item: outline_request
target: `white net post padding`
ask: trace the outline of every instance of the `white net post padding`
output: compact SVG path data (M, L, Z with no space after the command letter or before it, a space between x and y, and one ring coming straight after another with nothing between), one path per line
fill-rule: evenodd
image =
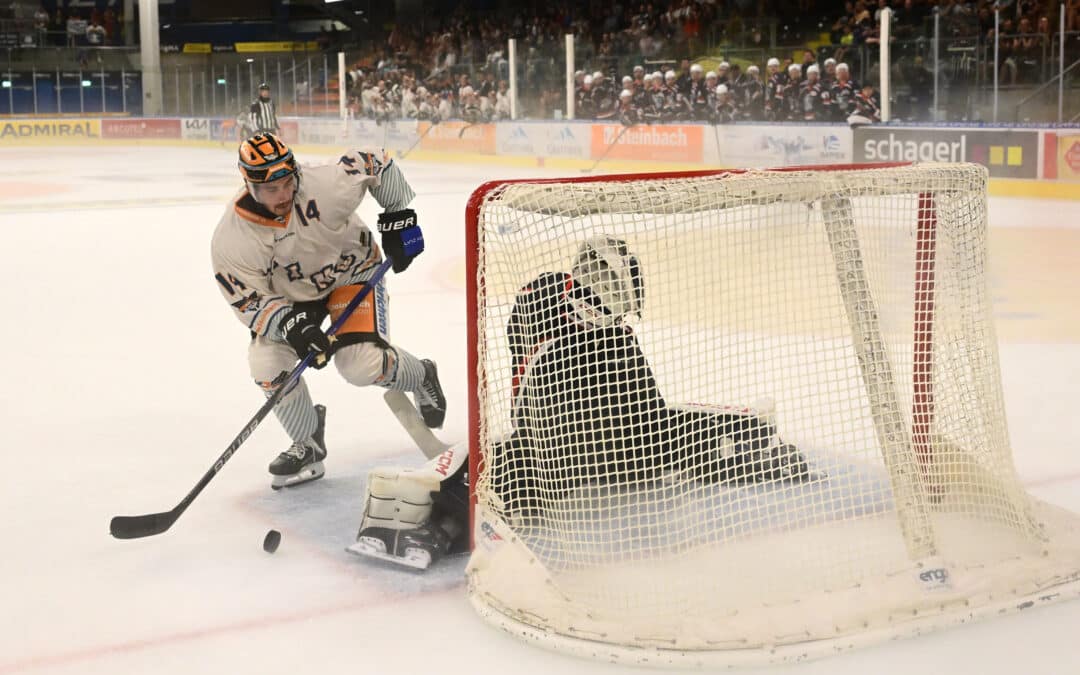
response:
M933 164L770 171L706 172L488 183L475 192L468 207L471 434L475 546L468 570L469 598L483 617L513 634L561 651L629 663L739 665L799 660L1076 595L1080 588L1080 518L1029 497L1017 478L1008 439L987 278L987 172L974 164ZM582 285L609 301L612 287L582 273L565 282L588 241L617 242L611 250L632 255L643 295L643 311L594 324L568 303L530 304L548 287L567 303ZM785 474L769 462L778 457L795 457Z

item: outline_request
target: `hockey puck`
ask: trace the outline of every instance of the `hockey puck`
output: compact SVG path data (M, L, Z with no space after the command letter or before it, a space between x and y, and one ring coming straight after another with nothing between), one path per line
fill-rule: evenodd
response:
M276 530L269 530L266 535L263 542L263 548L266 553L274 553L277 549L281 540L281 533Z

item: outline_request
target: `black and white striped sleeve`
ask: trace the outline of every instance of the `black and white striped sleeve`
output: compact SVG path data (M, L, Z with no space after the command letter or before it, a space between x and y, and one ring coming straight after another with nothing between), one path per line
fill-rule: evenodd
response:
M387 211L396 211L406 208L416 195L406 180L396 163L391 160L384 167L380 175L379 185L370 189L371 194L382 208Z

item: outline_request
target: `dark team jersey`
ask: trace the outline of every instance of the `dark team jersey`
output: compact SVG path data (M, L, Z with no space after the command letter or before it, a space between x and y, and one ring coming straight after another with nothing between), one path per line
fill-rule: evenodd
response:
M782 120L783 100L783 91L787 81L787 74L780 71L769 76L766 86L765 109L766 119L771 120Z
M854 114L862 116L874 122L880 121L880 107L874 95L867 97L862 92L858 92L855 97L854 102Z
M800 95L802 99L802 105L803 119L807 121L827 121L831 119L831 103L830 92L821 85L820 81L813 82L805 81L800 84Z
M692 113L692 119L700 121L706 121L710 120L712 116L709 104L710 98L716 95L710 89L704 80L691 80L688 87L687 97Z
M783 88L781 95L781 107L776 120L797 121L803 120L803 102L800 89L801 85L800 81L795 79L789 78Z
M739 119L759 121L765 119L765 110L766 88L761 81L748 78L736 89L737 110Z
M582 88L577 89L575 104L575 112L576 116L582 119L587 119L594 118L596 111L593 99L592 89L588 90Z
M617 99L611 87L605 83L597 86L595 84L592 90L592 99L594 114L598 119L608 119L614 116L618 104Z
M724 103L718 103L715 110L715 121L719 124L728 124L736 121L737 115L737 111L734 105L730 102L726 102Z
M668 471L686 471L692 478L711 482L737 479L745 473L748 453L723 453L724 444L740 444L742 451L758 450L766 446L774 431L762 417L735 410L672 408L665 402L648 361L631 329L618 323L604 326L577 321L572 302L596 302L592 295L565 273L545 273L521 289L506 330L514 366L512 388L512 434L492 456L491 473L495 491L506 501L528 504L544 495L562 493L586 481L627 484L657 479Z
M854 81L850 79L841 83L838 79L831 87L831 97L833 104L834 119L837 121L846 121L847 117L854 111L854 100L859 90Z

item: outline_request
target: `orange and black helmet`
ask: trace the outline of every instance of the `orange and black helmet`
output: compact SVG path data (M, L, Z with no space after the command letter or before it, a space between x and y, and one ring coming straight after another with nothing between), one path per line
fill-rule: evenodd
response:
M297 164L292 152L281 140L271 133L259 133L240 143L238 166L245 180L252 183L264 183L276 180L297 172Z

